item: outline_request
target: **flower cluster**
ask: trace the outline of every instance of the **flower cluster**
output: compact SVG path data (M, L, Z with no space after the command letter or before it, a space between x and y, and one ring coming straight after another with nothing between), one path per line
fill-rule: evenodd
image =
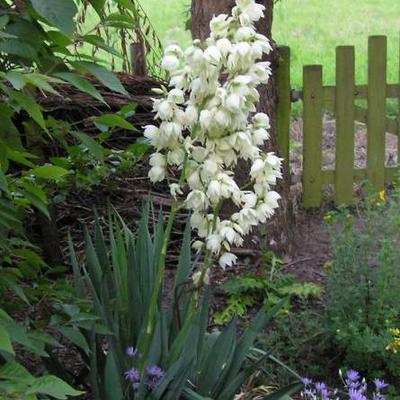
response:
M154 390L158 385L165 374L163 370L156 365L146 367L146 380L144 384L149 391ZM137 368L133 367L125 373L125 377L127 381L131 384L134 391L136 391L139 389L141 382L141 376L140 372ZM127 347L126 353L129 357L134 358L142 358L142 356L139 352L137 348L131 347Z
M319 382L314 384L309 378L304 378L303 381L305 388L301 393L301 397L306 400L338 400L342 398L347 398L350 400L367 400L367 390L368 388L365 379L362 379L359 373L354 370L348 370L344 379L341 374L345 390L341 391L337 389L333 390L328 388L326 384ZM374 381L374 389L372 393L372 400L385 400L385 396L381 392L389 386L383 380L375 379Z
M393 339L391 343L386 347L386 350L390 351L395 354L400 350L400 330L399 328L395 328L390 330L393 335Z
M266 221L278 206L279 194L270 189L281 176L281 159L271 153L263 153L262 148L268 139L269 119L265 113L256 113L256 105L260 97L257 86L267 83L271 72L269 62L260 62L263 56L271 51L270 43L266 37L256 32L254 25L263 15L264 7L253 0L237 0L231 16L223 14L213 18L210 24L211 34L204 44L197 40L184 52L176 44L167 47L161 66L168 72L170 91L165 88L156 91L162 96L153 102L159 126L149 125L145 127L145 134L156 151L151 155L149 177L154 183L168 178L168 167L181 171L179 183L169 181L171 195L176 198L187 193L183 198L186 208L192 212L191 223L200 239L193 244L196 250L206 249L219 257L219 263L222 267L234 265L237 257L230 252L231 246L241 246L245 235L249 234L253 227ZM240 158L250 164L249 183L243 188L235 181L234 170ZM222 203L229 200L239 209L227 219L221 220L217 213Z

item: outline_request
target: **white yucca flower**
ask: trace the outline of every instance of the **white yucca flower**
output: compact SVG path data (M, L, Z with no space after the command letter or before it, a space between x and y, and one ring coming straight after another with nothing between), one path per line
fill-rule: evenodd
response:
M270 189L281 176L281 160L273 154L264 152L263 148L269 137L268 130L270 126L269 117L263 113L256 113L256 104L259 100L258 85L267 83L271 72L269 63L261 61L263 55L271 51L270 43L266 37L256 32L254 24L263 17L264 7L253 0L237 0L231 16L221 14L210 21L210 37L203 43L196 39L184 53L177 45L168 46L161 66L169 75L170 90L163 88L156 91L162 97L154 100L154 109L158 127L153 125L146 126L144 134L156 151L151 157L149 176L154 183L167 178L168 165L182 170L179 183L170 183L171 195L176 199L180 196L182 203L192 212L191 225L198 237L193 246L197 251L206 250L219 258L219 265L224 268L236 264L237 258L230 250L232 246L241 246L245 235L249 234L254 226L264 222L271 217L278 206L279 194ZM234 179L234 169L240 159L250 161L249 182L242 190ZM219 212L226 199L232 201L239 209L228 218L220 221Z

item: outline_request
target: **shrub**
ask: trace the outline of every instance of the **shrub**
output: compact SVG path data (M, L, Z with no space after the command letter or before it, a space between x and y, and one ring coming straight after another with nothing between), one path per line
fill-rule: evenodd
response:
M391 198L387 198L383 192L356 206L354 216L346 208L327 216L331 223L333 254L333 263L328 274L326 311L327 315L326 328L338 350L343 352L344 365L357 369L370 376L385 373L400 376L400 357L391 351L389 346L393 339L393 329L399 328L400 307L398 292L400 285L400 240L399 236L400 220L400 193L396 190Z

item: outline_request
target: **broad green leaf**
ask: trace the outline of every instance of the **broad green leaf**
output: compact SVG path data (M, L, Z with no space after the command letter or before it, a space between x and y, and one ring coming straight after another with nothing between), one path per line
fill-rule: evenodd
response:
M94 35L86 35L81 37L83 41L103 50L120 58L122 58L122 56L119 51L118 51L114 48L108 45L100 36Z
M12 291L23 301L27 304L29 305L30 304L28 299L25 294L23 289L17 282L15 276L12 275L7 273L3 273L0 278L8 287L11 291Z
M36 156L30 153L18 151L10 150L12 149L7 149L7 153L6 154L7 158L19 164L25 165L28 167L33 168L35 165L28 159L33 159L37 158Z
M54 75L68 82L80 90L91 95L93 97L106 104L106 103L103 97L97 90L89 81L74 73L70 72L61 72Z
M60 29L64 33L69 36L72 35L75 29L75 23L74 18L78 11L75 2L72 0L31 0L31 3L36 12L49 22L52 25Z
M88 1L96 11L101 18L103 14L105 13L103 12L105 3L106 0L88 0Z
M5 76L5 77L12 85L16 90L21 90L27 84L27 80L25 76L25 74L23 74L17 71L9 71Z
M113 91L129 96L129 93L125 89L116 75L112 72L101 66L100 65L84 61L80 61L78 62L70 63L74 66L79 70L82 70L92 75L97 79L104 85Z
M107 15L107 16L103 21L106 26L109 26L114 28L127 29L133 29L136 27L137 23L134 18L127 14L115 13Z
M48 37L53 41L53 43L61 47L65 47L64 48L72 44L72 42L70 38L61 32L53 30L47 32Z
M6 193L8 193L8 186L5 174L1 171L0 172L0 191L2 191Z
M82 142L95 157L98 160L102 162L104 161L104 150L102 146L98 143L91 137L84 133L80 132L74 132L76 131L72 132L71 133L71 134Z
M8 15L4 15L0 17L0 29L1 29L5 28L8 23L10 19Z
M23 382L29 385L32 384L35 378L33 377L27 369L20 364L15 362L10 362L0 367L0 379L13 381L16 382Z
M34 98L25 94L22 92L12 91L10 94L12 99L18 103L18 105L28 113L40 127L46 130L46 127L41 108Z
M0 42L0 52L16 56L30 60L36 60L38 57L37 51L35 49L31 44L24 42L19 39L10 38Z
M32 174L39 178L47 180L52 180L57 181L61 180L71 173L67 170L63 168L49 164L45 164L45 165L34 168L30 171L29 170L29 174Z
M50 82L61 83L62 83L62 81L57 79L51 78L49 78L44 75L37 73L30 73L32 74L27 74L25 79L31 84L39 89L43 90L56 95L60 95L59 94L50 84Z
M83 350L88 355L90 351L89 346L84 336L80 331L75 329L71 327L60 327L59 329L60 333L73 343L75 345L79 348Z
M117 114L105 114L100 116L95 119L96 124L104 126L111 128L118 128L125 129L133 131L137 131L137 129L130 123Z
M0 323L0 350L1 350L14 355L15 354L11 341L10 336L8 332L4 326ZM0 372L1 374L1 370Z
M57 377L51 375L47 375L36 379L27 392L29 394L39 394L51 396L57 399L63 400L67 400L69 395L75 397L84 393L74 389L68 384Z

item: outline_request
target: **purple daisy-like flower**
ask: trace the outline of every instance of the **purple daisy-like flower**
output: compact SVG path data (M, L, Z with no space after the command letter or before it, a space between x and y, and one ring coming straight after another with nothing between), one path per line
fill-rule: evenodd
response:
M302 378L302 381L303 385L307 386L311 384L312 384L312 380L308 378L304 377L306 378Z
M361 377L359 373L355 370L348 370L346 374L347 377L350 381L355 382L359 381Z
M146 367L146 371L148 375L148 382L147 380L146 385L150 390L154 390L158 385L165 374L163 370L162 370L159 366L156 365L152 366Z
M350 388L348 395L349 393L349 399L352 400L367 400L366 396L360 391L359 390L351 389Z
M159 378L163 377L164 373L164 371L158 366L154 365L154 366L147 367L146 370L147 374L152 377Z
M389 385L382 380L380 379L376 379L372 382L374 382L375 387L377 390L381 390L386 389Z
M125 373L125 379L132 383L136 383L140 382L140 371L135 368L133 368L126 372Z
M131 346L127 348L126 353L129 357L135 357L138 353L138 349L132 346Z
M315 385L316 390L321 391L323 391L327 389L327 388L326 384L321 382L317 382Z

